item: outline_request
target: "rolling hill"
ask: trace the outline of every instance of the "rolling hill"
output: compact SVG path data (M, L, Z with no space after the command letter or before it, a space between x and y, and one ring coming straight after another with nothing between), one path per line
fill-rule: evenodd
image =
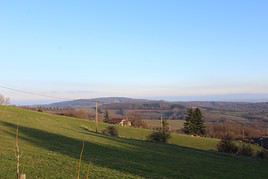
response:
M100 105L108 104L121 103L144 103L149 102L149 100L143 99L137 99L121 97L106 97L102 98L85 99L81 99L70 101L66 101L49 104L43 106L52 107L68 108L69 107L74 108L89 107L93 107L96 105L96 101L98 101Z
M114 108L112 107L131 108L129 107L136 108L142 108L142 109L150 107L159 107L157 108L165 107L169 107L175 105L179 105L182 107L200 107L212 109L231 111L246 111L250 112L263 111L268 111L268 102L232 102L210 101L195 101L183 102L177 101L179 102L174 102L159 100L154 100L140 99L121 97L105 97L101 98L85 99L81 99L70 101L66 101L49 104L43 106L52 107L70 107L74 108L85 107L94 107L97 100L102 106ZM149 106L153 104L155 106Z
M20 148L22 152L21 165L22 171L27 174L27 178L75 178L82 142L84 140L85 147L82 159L81 178L87 175L91 178L214 178L265 178L268 174L268 161L254 158L241 157L223 154L214 151L218 141L216 139L192 137L183 135L173 134L170 144L158 144L145 141L146 137L151 131L144 129L118 127L120 138L110 137L94 132L95 128L94 122L44 113L20 109L13 107L0 106L0 178L15 178L16 165L14 153L15 145L15 134L17 123L20 127L19 130ZM100 130L107 126L106 124L100 123Z

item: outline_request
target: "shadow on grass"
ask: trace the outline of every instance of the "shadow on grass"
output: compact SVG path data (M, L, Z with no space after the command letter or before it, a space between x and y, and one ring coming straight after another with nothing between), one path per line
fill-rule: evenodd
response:
M166 160L164 155L160 155L158 159L154 159L155 155L153 153L145 152L142 150L135 150L135 146L133 146L133 150L130 150L118 147L114 147L110 145L102 145L85 141L85 144L83 160L87 163L91 162L92 163L99 166L117 170L121 172L129 173L135 175L143 177L151 178L171 176L180 176L173 171L164 166L167 163L160 164L161 170L158 168L160 163ZM21 140L24 140L29 142L36 146L41 147L47 150L59 153L73 158L79 160L79 157L81 149L82 141L77 139L57 134L50 133L42 130L26 127L20 126L19 131ZM15 133L16 125L11 123L6 122L2 122L0 124L14 129L14 132L5 132L15 137ZM101 137L106 138L110 140L118 140L118 142L123 142L118 139L114 138L106 137L96 133L92 133L88 135L94 135L100 139ZM145 143L142 147L146 148Z
M209 177L207 178L215 178L220 174L224 176L224 172L226 169L233 170L238 167L226 166L228 167L220 171L219 167L225 164L227 158L234 160L234 157L224 157L215 153L215 152L204 151L171 145L156 144L144 141L129 139L111 137L88 131L83 131L82 133L93 136L101 141L98 143L93 143L85 140L85 151L83 159L86 163L90 162L96 165L143 177L150 178L188 178L192 176L196 176L199 173ZM82 142L81 140L61 135L47 132L42 130L20 126L20 139L30 142L34 145L60 154L66 155L75 159L79 160L79 156ZM127 144L128 147L115 147L118 145L100 144L103 139L113 142L114 141L120 144ZM0 122L6 126L15 129L17 125L7 122ZM15 133L7 132L11 135L15 137ZM217 170L217 172L213 171L213 168Z
M111 140L126 144L131 145L135 148L146 150L154 150L149 152L154 152L158 153L159 150L163 156L164 155L168 146L169 150L169 152L172 150L174 150L174 152L178 152L179 149L180 151L180 152L185 150L185 151L189 152L193 151L194 152L198 152L202 154L207 154L209 151L209 153L218 155L219 154L217 151L213 150L204 150L191 148L183 146L180 146L176 144L164 143L151 142L146 140L132 139L124 137L119 137L121 136L116 137L105 135L101 133L97 133L87 129L88 128L82 127L80 127L83 132L79 131L76 131L81 133L83 133L82 134L94 136L102 138L109 140ZM161 151L162 148L165 152ZM154 149L158 148L157 149L157 150Z

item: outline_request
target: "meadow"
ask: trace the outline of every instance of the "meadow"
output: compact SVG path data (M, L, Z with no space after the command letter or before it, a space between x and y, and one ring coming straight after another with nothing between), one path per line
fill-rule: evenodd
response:
M122 127L117 126L119 133L119 137L111 137L95 132L95 125L94 121L83 120L79 119L20 109L13 107L0 106L0 179L14 178L16 174L15 143L16 128L19 124L19 141L21 152L21 170L26 174L28 179L35 178L77 178L77 168L83 141L85 145L81 166L81 178L191 178L265 178L268 174L268 161L255 158L246 157L223 154L216 152L216 146L219 140L215 139L173 134L169 144L158 144L145 141L147 136L153 131L146 129L141 129ZM100 122L98 131L104 129L107 125Z

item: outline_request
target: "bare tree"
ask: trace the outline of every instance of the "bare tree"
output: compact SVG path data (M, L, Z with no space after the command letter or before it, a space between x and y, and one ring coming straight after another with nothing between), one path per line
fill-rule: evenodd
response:
M8 105L10 101L10 99L0 94L0 105Z
M148 128L147 124L143 121L141 117L138 113L134 111L134 112L129 113L127 116L127 118L131 121L131 125L134 127Z

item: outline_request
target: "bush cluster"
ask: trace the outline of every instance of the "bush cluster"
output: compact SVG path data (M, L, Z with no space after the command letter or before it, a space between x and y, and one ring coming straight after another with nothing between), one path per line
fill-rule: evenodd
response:
M260 150L262 151L258 151L256 156L262 159L268 159L268 151L265 149Z
M107 127L103 130L102 131L103 134L116 137L118 136L118 130L113 126L109 126Z
M217 146L217 150L220 152L229 153L237 153L238 149L238 148L235 144L230 138L226 137L224 138L219 142Z
M148 140L152 142L157 142L166 143L171 136L170 134L169 125L167 121L165 120L161 120L161 128L160 128L156 131L155 131L148 136L147 139Z
M247 156L252 156L254 155L254 151L250 144L246 144L244 143L241 145L237 145L228 137L226 137L222 139L217 146L217 150L220 152L229 153L240 155Z
M238 149L238 154L240 155L249 156L253 156L254 152L251 146L249 145L251 144L245 144L243 143Z
M170 137L170 133L166 132L158 131L156 131L154 132L148 136L148 140L153 142L157 142L166 143Z

